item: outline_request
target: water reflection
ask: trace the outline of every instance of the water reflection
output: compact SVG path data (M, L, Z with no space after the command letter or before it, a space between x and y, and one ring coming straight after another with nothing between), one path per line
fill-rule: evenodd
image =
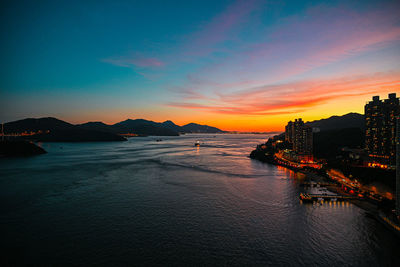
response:
M301 200L299 200L299 202L301 205L319 207L330 208L334 209L338 208L342 208L347 209L345 208L349 208L353 205L348 201L332 201L320 200L318 201L316 200L312 202L305 202Z
M387 229L376 222L365 217L363 211L347 202L299 203L299 194L304 188L299 186L302 176L282 167L278 167L252 160L247 157L251 149L263 141L260 135L205 135L190 135L163 138L163 142L155 143L152 137L135 138L123 143L71 144L44 144L49 153L39 157L0 161L0 194L1 198L0 219L1 249L12 252L5 255L19 255L20 265L94 265L109 266L125 264L159 265L278 266L338 266L342 265L357 266L399 265L398 242ZM206 145L193 149L195 140L204 140Z
M278 171L283 173L288 176L292 179L303 179L307 176L305 174L298 172L296 172L285 167L284 167L277 165L276 167Z

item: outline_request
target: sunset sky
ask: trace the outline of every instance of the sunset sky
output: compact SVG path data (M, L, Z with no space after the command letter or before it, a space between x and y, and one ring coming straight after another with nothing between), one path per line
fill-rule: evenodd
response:
M375 94L385 99L390 92L400 92L400 1L270 1L266 0L228 1L148 1L2 1L0 8L0 34L1 42L0 57L0 123L28 117L52 116L74 123L93 121L113 123L130 118L142 118L157 121L171 120L180 125L193 122L215 126L225 130L258 131L282 131L287 121L299 117L307 121L352 112L363 113L364 104Z

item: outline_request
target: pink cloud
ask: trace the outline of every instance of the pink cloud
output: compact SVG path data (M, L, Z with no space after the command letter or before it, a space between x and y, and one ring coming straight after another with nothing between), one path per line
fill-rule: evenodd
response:
M247 110L242 108L229 106L219 106L207 105L192 103L187 103L171 102L167 104L167 106L177 108L193 109L202 110L213 113L224 114L230 114L253 115L275 115L290 114L302 112L304 109L291 110L290 112L289 110L283 111L256 111L250 112Z
M316 7L309 9L306 15L306 19L299 17L294 17L287 19L283 26L278 27L274 33L270 35L270 41L256 46L251 51L247 52L248 59L244 64L247 66L262 61L276 61L276 68L272 71L272 75L279 79L283 79L289 77L359 54L372 50L376 50L383 47L400 40L400 18L395 10L400 11L397 5L380 10L376 10L362 13L339 8L334 8ZM287 60L278 60L283 56Z
M266 28L264 33L259 34L265 39L252 44L248 44L238 52L227 58L222 62L205 66L197 74L198 80L205 76L210 83L218 79L230 80L230 84L239 85L242 81L253 82L254 85L281 81L333 63L342 61L348 58L384 48L393 45L398 45L400 40L400 17L397 15L400 11L398 4L377 10L363 11L354 11L344 8L328 8L324 6L315 7L308 10L304 16L293 16L277 22L275 28ZM223 83L213 87L224 88Z
M179 95L182 99L187 100L198 100L202 99L209 100L210 98L203 94L192 88L189 88L176 86L171 88L170 87L170 91L174 93Z
M229 6L221 13L215 17L207 24L206 24L202 30L196 32L187 38L188 42L184 46L184 53L194 56L203 56L212 52L215 50L215 45L217 44L233 38L232 33L233 29L236 33L239 27L253 11L260 7L262 2L259 0L238 0Z
M358 97L364 95L379 94L396 91L400 90L400 72L389 72L364 75L353 77L344 77L332 79L314 79L283 84L275 85L267 85L260 87L252 88L232 93L220 94L218 101L216 98L202 99L202 103L187 102L171 103L166 104L169 106L188 109L196 109L214 113L225 114L252 115L277 115L294 113L306 110L309 108L346 98L353 97Z

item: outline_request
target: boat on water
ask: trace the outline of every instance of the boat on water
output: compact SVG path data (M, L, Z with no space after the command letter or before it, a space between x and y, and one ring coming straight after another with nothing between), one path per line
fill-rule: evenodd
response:
M196 141L194 145L194 146L199 147L200 145L200 141Z

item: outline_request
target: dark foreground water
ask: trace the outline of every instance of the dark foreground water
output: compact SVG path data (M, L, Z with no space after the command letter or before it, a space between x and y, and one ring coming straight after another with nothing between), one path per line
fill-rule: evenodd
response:
M132 138L128 142L71 144L58 143L42 144L49 154L29 158L0 160L0 234L1 265L9 264L58 265L130 265L196 265L241 266L245 265L266 266L316 266L400 266L400 241L389 231L376 221L366 216L364 211L346 202L318 205L301 205L298 200L300 179L288 170L250 160L247 156L254 146L264 140L262 135L188 135L166 138L161 142L156 142L154 137ZM192 146L197 139L205 143L199 148Z

